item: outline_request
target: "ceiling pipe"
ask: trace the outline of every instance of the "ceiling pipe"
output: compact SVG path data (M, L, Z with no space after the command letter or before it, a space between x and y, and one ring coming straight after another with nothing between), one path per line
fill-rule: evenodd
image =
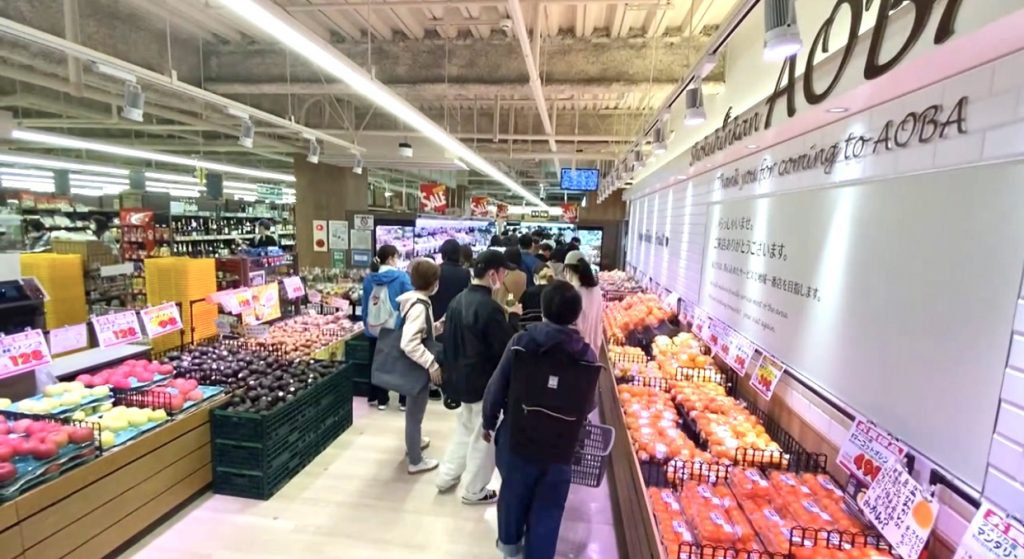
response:
M550 118L536 61L531 48L521 4L519 0L508 0L508 11L513 23L513 29L520 45L529 75L530 86L541 122L545 133L548 137L548 145L552 153L558 153L557 143L552 138L555 134L553 126ZM552 156L557 169L562 167L557 156Z
M313 137L326 143L340 146L354 153L362 153L364 149L344 140L292 122L287 119L254 108L244 104L177 80L175 76L169 77L42 31L5 18L0 18L0 33L5 33L36 44L61 51L70 56L76 56L86 60L103 63L135 75L137 79L144 80L190 96L225 108L243 112L249 116L292 131L307 137Z
M331 2L286 7L286 11L293 12L353 10L407 8L443 8L500 6L506 3L502 0L396 0L385 2L378 0L359 0L345 3ZM539 0L537 4L564 5L570 4L575 5L587 4L596 5L660 6L669 4L669 0Z

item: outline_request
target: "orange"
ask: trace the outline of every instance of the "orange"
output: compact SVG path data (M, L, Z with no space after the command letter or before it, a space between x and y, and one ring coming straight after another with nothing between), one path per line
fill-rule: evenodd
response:
M930 504L922 500L917 502L913 507L911 515L918 527L925 531L930 530L935 520L935 516L932 508Z

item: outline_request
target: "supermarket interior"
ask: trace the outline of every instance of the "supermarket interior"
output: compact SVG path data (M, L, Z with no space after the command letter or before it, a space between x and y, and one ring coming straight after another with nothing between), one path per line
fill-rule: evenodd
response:
M1024 559L1024 218L1024 0L0 0L0 559L478 558L567 559Z

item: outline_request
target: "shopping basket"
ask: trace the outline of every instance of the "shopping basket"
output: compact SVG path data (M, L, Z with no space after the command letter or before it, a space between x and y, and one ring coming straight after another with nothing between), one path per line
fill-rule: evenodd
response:
M591 487L600 487L607 468L608 457L614 442L615 432L612 427L592 423L588 421L584 425L579 442L573 459L571 473L571 483Z

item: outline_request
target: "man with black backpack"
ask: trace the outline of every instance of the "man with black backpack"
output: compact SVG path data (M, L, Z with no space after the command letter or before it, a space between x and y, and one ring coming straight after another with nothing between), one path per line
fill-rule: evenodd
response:
M497 467L502 477L502 489L498 502L498 548L507 558L551 559L555 557L561 520L571 481L571 465L586 418L595 406L596 387L601 368L594 351L573 326L582 311L582 297L572 285L564 281L555 281L546 288L541 297L543 322L531 325L512 339L486 389L483 404L483 439L495 442Z

